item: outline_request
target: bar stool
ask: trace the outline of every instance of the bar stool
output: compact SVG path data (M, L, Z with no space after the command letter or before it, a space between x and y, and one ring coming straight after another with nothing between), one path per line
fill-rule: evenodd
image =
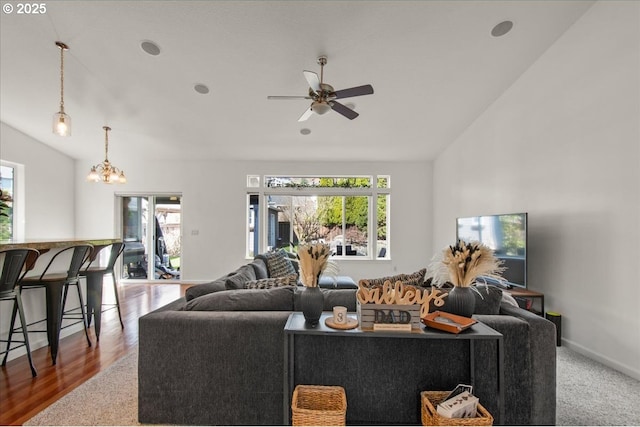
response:
M26 248L24 249L11 249L0 252L0 259L2 259L2 270L0 274L0 300L13 300L11 323L7 340L0 340L0 342L7 343L6 350L0 353L5 355L2 362L2 366L6 365L9 351L25 346L33 378L37 376L37 372L34 366L32 358L21 295L18 283L22 277L32 268L39 255L38 250ZM23 337L23 341L12 341L20 344L12 348L11 346L16 314L19 315Z
M85 269L80 271L80 276L86 277L87 283L87 313L88 325L90 325L92 314L95 319L95 329L96 339L99 341L101 323L101 313L110 309L117 308L121 327L124 328L120 307L116 276L114 272L114 267L117 259L124 252L124 243L120 242L116 242L102 248L92 255L91 260ZM111 274L113 282L113 286L116 304L102 304L103 279L105 274ZM107 264L104 267L99 265L98 254L107 248L110 250ZM110 307L102 311L102 306Z
M45 288L46 295L47 325L46 331L40 330L31 330L31 332L47 332L48 339L51 350L52 365L56 364L63 313L69 286L77 286L83 324L88 346L92 345L89 337L84 306L84 302L79 284L79 270L90 256L93 246L88 244L81 244L64 248L55 254L41 273L33 276L25 276L19 283L23 291L36 288ZM26 326L31 326L43 321L36 321Z

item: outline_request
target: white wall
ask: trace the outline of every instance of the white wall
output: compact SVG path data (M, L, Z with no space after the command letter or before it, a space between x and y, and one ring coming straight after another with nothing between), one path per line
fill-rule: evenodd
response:
M342 274L350 275L356 279L387 275L394 271L410 273L426 266L432 253L430 233L431 215L431 164L427 162L385 163L320 163L237 161L200 161L165 163L163 167L153 163L133 163L127 159L112 159L127 172L128 182L125 186L110 186L85 182L85 177L91 165L78 162L77 176L76 233L80 235L103 236L114 236L114 202L116 192L171 192L182 193L183 251L181 262L182 279L189 281L213 280L245 263L246 193L246 174L328 174L389 174L392 180L391 217L392 261L345 260L339 262ZM197 236L191 233L197 229Z
M25 238L30 239L53 239L74 237L75 223L74 208L75 178L75 164L74 160L5 124L0 122L0 157L4 160L25 165L25 217Z
M564 344L640 379L640 288L638 274L640 230L640 2L606 2L597 3L571 28L449 148L434 161L434 248L444 247L456 238L451 225L457 216L525 211L529 213L529 287L545 293L546 309L560 312L563 317L562 332Z

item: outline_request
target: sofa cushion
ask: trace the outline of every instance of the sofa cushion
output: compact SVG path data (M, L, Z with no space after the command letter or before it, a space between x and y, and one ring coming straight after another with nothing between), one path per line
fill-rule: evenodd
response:
M226 281L227 276L222 277L212 282L195 285L188 288L185 292L185 297L187 301L189 301L203 295L224 290L226 289Z
M227 290L236 289L243 289L245 284L247 281L256 280L256 276L254 268L248 264L242 266L233 274L227 277L225 285Z
M269 278L268 270L264 260L256 258L248 265L251 265L254 269L256 277L256 280Z
M287 276L272 278L268 278L252 280L245 282L245 289L268 289L277 287L288 286L297 286L297 274L292 274Z
M290 286L267 289L253 289L227 290L204 295L188 302L183 310L189 311L293 311L293 303L294 287Z
M269 277L281 277L296 273L295 269L291 261L286 253L283 249L277 249L279 250L272 251L257 255L256 258L264 260L267 266Z

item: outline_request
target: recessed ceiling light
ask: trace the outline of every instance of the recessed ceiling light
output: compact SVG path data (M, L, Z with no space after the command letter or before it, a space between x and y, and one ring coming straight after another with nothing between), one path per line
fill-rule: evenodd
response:
M150 55L155 56L159 55L160 53L160 47L155 43L151 41L146 40L142 42L141 43L141 47L144 51Z
M300 131L301 134L304 135L309 135L311 132L311 130L307 128L302 128Z
M491 35L495 37L499 37L504 35L508 33L512 28L513 26L513 22L508 20L506 21L501 22L494 27L491 32Z
M209 93L209 89L206 85L202 84L197 84L194 86L194 90L199 93L202 94L207 94Z
M356 107L354 103L353 102L349 102L344 104L347 108L349 108L353 110L355 110L355 106Z

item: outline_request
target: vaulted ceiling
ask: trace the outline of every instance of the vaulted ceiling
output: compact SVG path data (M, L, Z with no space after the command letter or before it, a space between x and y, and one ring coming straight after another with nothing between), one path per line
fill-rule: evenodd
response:
M104 125L110 126L110 158L123 155L155 159L231 159L363 161L431 159L452 142L592 5L591 1L259 1L49 1L43 14L19 14L17 9L1 15L0 44L0 119L8 125L76 159L97 160L103 151ZM267 101L267 95L306 95L309 89L302 70L320 71L317 59L321 54L328 57L323 79L337 90L371 83L375 94L341 100L350 104L361 115L352 121L332 111L322 116L314 115L305 122L297 122L311 102L307 100ZM72 137L62 138L51 133L52 115L58 111L60 95L60 52L54 42L62 41L71 47L65 54L65 110L73 119ZM507 19L514 23L513 30L501 37L491 36L492 27ZM160 48L160 55L151 56L140 47L143 41L151 41ZM208 86L208 95L193 90L197 83Z

